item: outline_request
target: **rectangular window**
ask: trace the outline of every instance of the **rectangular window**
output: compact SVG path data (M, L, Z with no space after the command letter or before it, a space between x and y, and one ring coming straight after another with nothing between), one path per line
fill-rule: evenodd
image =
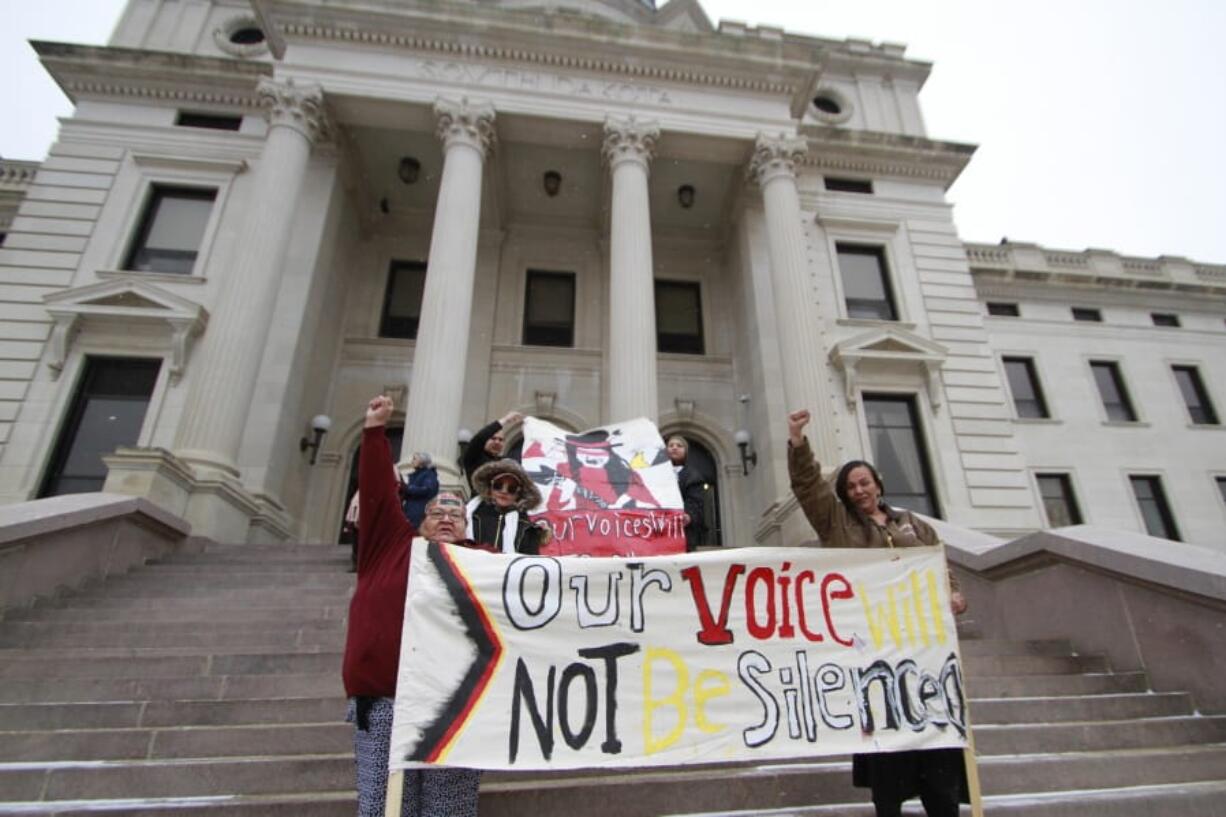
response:
M1135 422L1137 418L1117 363L1108 361L1095 361L1090 364L1097 387L1109 420L1119 422Z
M1163 327L1180 327L1180 321L1178 315L1169 313L1151 313L1151 319L1154 326Z
M1049 418L1049 414L1042 389L1039 383L1034 365L1033 359L1021 357L1004 357L1003 361L1016 413L1019 418Z
M656 280L655 285L655 303L658 352L704 355L703 325L700 287L698 283Z
M1219 476L1215 478L1217 487L1224 503L1226 503L1226 477Z
M872 181L866 180L832 177L824 177L824 183L825 189L829 191L857 193L862 194L872 194L873 190Z
M113 358L87 358L83 375L54 448L47 472L39 492L39 497L99 491L105 482L107 469L101 458L112 453L119 447L136 445L161 364L161 360Z
M176 120L176 126L232 131L237 131L241 128L242 116L235 116L179 111Z
M1149 535L1178 541L1180 537L1176 526L1159 477L1155 476L1129 476L1130 482L1147 531Z
M1005 302L987 302L987 313L993 316L1020 317L1019 305L1017 303Z
M897 312L890 286L883 247L838 243L836 249L848 316L852 318L862 318L882 320L897 320Z
M388 338L415 339L418 331L427 269L427 263L418 261L393 260L390 265L380 325L379 336Z
M136 239L129 253L124 268L129 270L183 274L191 274L208 223L216 193L213 189L184 188L153 185L152 193L143 213Z
M1102 322L1102 317L1101 310L1097 308L1072 307L1071 311L1074 321L1090 322Z
M1043 503L1049 527L1062 527L1081 524L1082 520L1069 475L1061 473L1037 474L1036 478Z
M1187 407L1192 423L1200 425L1218 425L1218 417L1196 366L1178 365L1172 367L1180 392Z
M571 273L529 270L527 275L523 335L523 345L570 347L574 346L575 275Z
M863 400L874 463L879 471L886 489L887 503L934 517L939 516L940 512L915 402L912 397L864 394Z

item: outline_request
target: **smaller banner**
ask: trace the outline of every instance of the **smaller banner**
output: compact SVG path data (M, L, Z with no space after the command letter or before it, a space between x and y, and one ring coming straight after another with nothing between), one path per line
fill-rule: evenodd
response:
M658 766L966 746L966 707L944 557L940 548L869 549L760 548L640 558L509 556L417 540L413 544L390 758L391 770L434 765L509 770Z
M574 434L538 418L526 418L521 464L543 495L542 505L531 512L534 521L546 520L553 530L553 540L544 552L553 555L625 556L685 552L683 504L674 470L666 455L664 443L654 424L642 418Z

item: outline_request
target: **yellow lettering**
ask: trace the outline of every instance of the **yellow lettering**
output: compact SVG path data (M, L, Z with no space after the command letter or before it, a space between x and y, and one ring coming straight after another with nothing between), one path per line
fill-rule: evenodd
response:
M946 644L946 635L944 626L944 611L941 600L941 595L938 590L938 579L935 571L931 570L926 571L926 575L930 598L930 603L937 642L942 645Z
M699 729L708 733L717 733L725 729L724 725L710 722L707 717L705 706L707 701L713 698L727 696L731 690L728 676L724 673L714 670L708 669L700 672L694 684L695 722ZM704 682L711 680L714 684L710 689L704 688Z
M922 603L923 597L919 574L915 571L911 571L910 578L912 589L915 613L918 620L921 637L924 646L930 646L930 636Z
M650 647L645 650L643 669L644 711L643 710L644 752L649 755L672 746L681 737L686 721L686 710L683 700L688 684L688 671L680 656L674 651L663 648ZM657 660L666 662L671 665L676 681L673 691L664 697L657 700L653 695L653 666ZM676 725L658 740L655 736L653 725L656 710L669 706L674 709L676 714Z
M880 650L883 646L887 628L895 644L899 648L903 647L896 601L893 587L887 587L887 602L883 604L877 604L876 617L866 588L861 582L857 587L857 592L862 600L867 624L875 647Z

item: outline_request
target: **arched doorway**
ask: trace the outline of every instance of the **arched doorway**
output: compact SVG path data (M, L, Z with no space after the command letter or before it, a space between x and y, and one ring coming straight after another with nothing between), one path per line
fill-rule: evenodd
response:
M354 541L354 536L352 531L346 528L344 518L348 505L358 486L358 469L360 447L360 441L352 455L347 484L343 497L343 505L341 515L340 529L338 533L338 544L345 545L352 545ZM404 430L402 426L387 426L386 433L392 453L393 462L399 462Z
M705 531L700 542L701 546L717 547L722 545L722 522L720 510L721 506L719 495L718 478L719 470L717 461L709 449L695 438L685 436L688 443L687 466L701 474L704 480L704 509Z

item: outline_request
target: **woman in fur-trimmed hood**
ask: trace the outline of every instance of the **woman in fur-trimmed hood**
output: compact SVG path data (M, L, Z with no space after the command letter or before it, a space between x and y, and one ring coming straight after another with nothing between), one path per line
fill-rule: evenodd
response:
M467 504L467 536L475 542L490 545L500 552L536 555L552 538L546 523L537 524L528 519L527 512L540 505L542 500L540 492L519 464L513 460L501 459L481 465L472 475L473 486L477 493Z

